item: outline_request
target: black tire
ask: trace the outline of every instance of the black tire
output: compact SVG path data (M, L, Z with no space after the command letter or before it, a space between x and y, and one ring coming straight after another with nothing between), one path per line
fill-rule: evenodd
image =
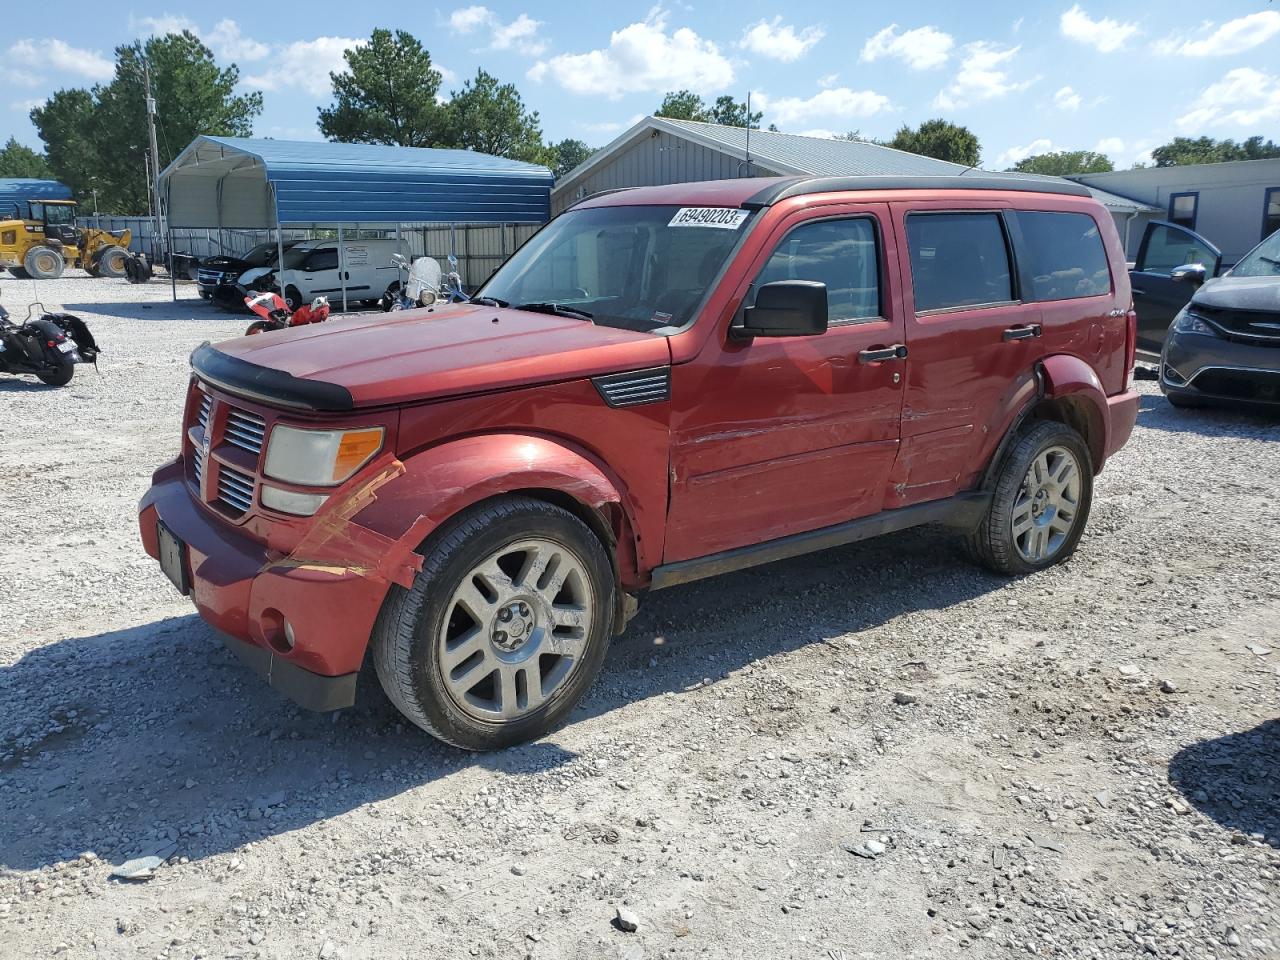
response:
M302 300L300 292L295 286L291 285L285 287L284 298L291 312L298 310L301 304Z
M279 325L269 320L259 320L251 324L247 329L245 334L246 336L255 335L284 328Z
M389 699L405 717L440 740L465 750L482 751L504 748L543 736L563 722L592 684L604 660L611 637L617 590L611 562L602 543L582 521L564 509L538 500L513 496L481 504L448 521L424 546L425 563L409 590L393 584L376 623L371 640L371 652L378 678ZM487 722L462 711L444 683L438 642L455 591L491 554L535 536L571 552L590 581L591 619L581 655L561 684L540 707L513 721Z
M113 245L105 248L96 256L97 270L100 277L115 278L125 277L126 271L125 264L129 256L128 252L119 246Z
M1087 444L1075 430L1058 421L1033 421L1022 429L1005 456L996 478L991 504L978 527L967 537L966 546L971 558L994 572L1010 576L1029 574L1064 561L1073 554L1086 526L1091 504L1094 468ZM1020 545L1014 531L1015 508L1024 509L1028 501L1022 499L1032 466L1043 453L1064 449L1074 457L1079 487L1070 521L1070 530L1038 559L1028 559ZM1037 519L1032 519L1033 525L1042 526ZM1052 531L1044 536L1051 541Z
M67 362L59 364L53 371L36 374L38 378L47 385L59 387L67 385L73 378L75 367L74 363Z
M26 273L36 279L56 279L61 276L65 268L65 261L61 253L47 246L39 245L29 249L25 255L23 266Z

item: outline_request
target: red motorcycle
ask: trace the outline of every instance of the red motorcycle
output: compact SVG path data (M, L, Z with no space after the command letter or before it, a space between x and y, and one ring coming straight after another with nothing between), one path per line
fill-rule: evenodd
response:
M246 335L251 335L324 321L329 317L330 307L327 298L323 296L317 297L308 305L304 305L292 313L283 298L271 291L259 293L247 292L243 301L251 311L263 319L251 323L246 331Z

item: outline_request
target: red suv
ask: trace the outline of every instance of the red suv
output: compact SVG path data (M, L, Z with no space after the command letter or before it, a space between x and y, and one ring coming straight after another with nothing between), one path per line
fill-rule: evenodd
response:
M160 468L139 507L142 541L176 586L272 686L315 710L350 706L367 650L388 696L409 719L446 742L477 750L538 737L564 718L592 683L612 635L622 630L642 593L929 522L955 527L979 562L1006 575L1027 574L1070 557L1087 523L1094 475L1131 434L1138 402L1130 386L1136 330L1124 257L1109 213L1072 183L970 177L743 179L635 189L588 199L552 221L514 255L467 304L348 319L199 348L193 355L181 456Z

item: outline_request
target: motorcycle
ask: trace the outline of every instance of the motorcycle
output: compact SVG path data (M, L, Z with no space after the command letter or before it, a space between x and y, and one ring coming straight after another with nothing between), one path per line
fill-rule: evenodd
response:
M32 304L22 325L12 322L6 309L0 304L0 372L15 374L32 374L46 384L53 386L64 386L71 381L76 363L95 363L100 351L88 328L80 318L65 313L45 313L43 304ZM31 311L38 306L42 316L32 320Z
M292 312L283 298L273 291L255 292L241 288L246 306L262 319L254 322L246 329L246 336L324 321L329 318L330 308L327 298L323 296L316 297L311 304L305 305Z
M467 295L463 292L461 278L457 271L457 259L454 255L449 256L451 271L443 275L439 263L432 257L419 257L410 264L407 258L399 254L393 254L392 261L399 269L401 278L395 291L388 291L378 302L385 312L430 306L441 301L448 303L468 301Z

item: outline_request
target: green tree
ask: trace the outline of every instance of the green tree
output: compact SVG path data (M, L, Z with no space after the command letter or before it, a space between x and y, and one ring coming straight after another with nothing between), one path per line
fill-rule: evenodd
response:
M547 146L547 155L543 162L549 167L557 178L562 176L588 159L595 151L584 142L576 139L567 138Z
M763 116L762 112L748 112L747 103L736 101L732 96L726 95L719 96L710 110L710 122L729 126L744 127L749 125L753 129L758 129Z
M666 93L654 115L658 117L743 127L749 124L754 130L759 128L763 113L752 111L748 117L747 103L737 101L730 95L722 95L710 106L698 95L688 90L680 90Z
M139 213L147 210L147 187L144 158L149 145L145 107L144 63L150 62L153 94L157 102L158 144L162 169L198 135L246 136L252 133L252 121L262 110L261 93L235 93L240 73L235 65L220 69L211 51L188 30L117 47L115 78L90 90L60 90L45 105L32 111L31 117L44 142L49 162L56 175L82 197L96 180L100 209L106 212Z
M1175 137L1172 141L1152 150L1152 158L1156 167L1224 162L1241 160L1264 159L1280 157L1280 146L1269 139L1264 140L1262 136L1253 136L1240 143L1230 139L1218 140L1205 136L1197 138Z
M53 177L52 171L43 155L18 142L12 135L0 150L0 177L48 179Z
M1075 174L1109 172L1115 169L1112 162L1105 154L1084 150L1050 152L1029 156L1017 162L1010 170L1017 172L1064 176Z
M688 90L682 90L666 93L659 107L653 114L658 117L673 119L703 122L710 122L710 114L702 97Z
M424 147L441 145L445 132L445 112L437 101L442 75L433 66L430 54L414 36L403 30L374 29L368 44L343 52L348 69L330 75L334 101L332 106L319 108L318 126L323 136L333 141Z
M45 145L46 160L55 178L68 186L76 197L88 196L95 173L95 148L90 136L95 101L90 91L83 89L64 89L53 93L44 104L30 111L30 118Z
M977 137L968 129L940 118L924 121L914 130L904 124L886 145L901 150L968 166L977 166L980 161L980 144Z
M514 84L500 84L496 77L479 68L474 80L468 80L461 91L454 91L446 107L446 136L444 140L447 145L522 161L540 162L546 157L538 112L528 112Z

